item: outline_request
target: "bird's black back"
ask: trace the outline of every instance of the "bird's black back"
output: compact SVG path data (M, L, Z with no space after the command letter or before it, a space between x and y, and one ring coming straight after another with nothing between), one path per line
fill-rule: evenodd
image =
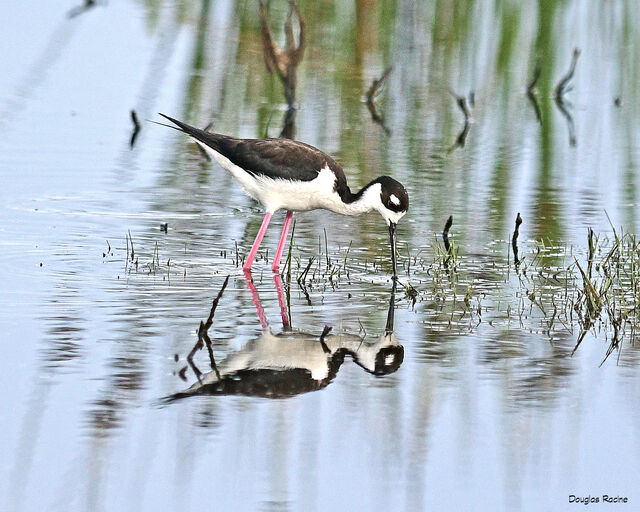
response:
M339 191L346 187L346 178L340 165L332 158L314 147L304 143L287 139L268 138L264 139L241 139L220 134L206 132L165 115L160 114L176 125L179 129L193 138L229 159L235 165L254 175L260 175L275 179L282 179L300 181L310 181L316 178L321 170L326 166L336 175L336 184L335 189Z

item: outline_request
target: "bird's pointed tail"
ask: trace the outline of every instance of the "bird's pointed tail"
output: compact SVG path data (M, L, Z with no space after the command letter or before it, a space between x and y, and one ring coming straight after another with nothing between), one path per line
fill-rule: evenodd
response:
M162 126L166 126L188 133L192 130L197 130L197 129L189 125L171 117L162 113L157 113L161 116L168 120L176 126L164 125Z
M174 129L183 132L191 137L203 148L209 148L218 151L218 140L225 137L224 136L203 130L192 126L171 117L162 113L158 114L163 117L175 125L175 126L168 125L161 123L157 123Z

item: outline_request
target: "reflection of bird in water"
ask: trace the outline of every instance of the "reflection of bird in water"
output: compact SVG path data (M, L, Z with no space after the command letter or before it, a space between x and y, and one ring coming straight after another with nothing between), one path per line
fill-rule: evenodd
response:
M247 279L263 328L261 335L217 364L217 370L208 373L186 390L167 397L166 402L197 395L240 395L276 398L287 397L324 388L332 381L347 356L366 371L377 376L382 376L395 372L404 360L404 347L396 341L393 332L395 282L391 293L386 326L383 334L374 342L368 342L358 335L350 334L327 334L328 327L322 335L296 331L289 327L285 309L281 308L284 331L275 335L266 322L253 282ZM281 306L283 301L280 276L274 277Z
M294 211L307 211L317 209L325 209L345 215L358 215L375 209L381 214L389 228L392 253L393 275L397 279L396 262L396 224L407 212L409 205L408 194L402 184L389 176L382 176L372 181L355 194L350 191L343 169L334 159L311 146L300 142L284 139L239 139L198 129L161 114L194 140L225 169L230 172L246 193L264 205L266 212L262 225L242 269L250 270L273 213L281 209L287 209L284 226L272 265L272 270L277 272Z

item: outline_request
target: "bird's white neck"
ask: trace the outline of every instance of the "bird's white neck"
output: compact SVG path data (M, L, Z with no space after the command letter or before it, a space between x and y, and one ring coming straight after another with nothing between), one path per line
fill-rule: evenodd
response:
M378 182L372 185L367 187L362 194L356 194L356 198L350 202L345 202L341 201L332 210L338 213L346 215L359 215L379 208L380 204L381 185Z

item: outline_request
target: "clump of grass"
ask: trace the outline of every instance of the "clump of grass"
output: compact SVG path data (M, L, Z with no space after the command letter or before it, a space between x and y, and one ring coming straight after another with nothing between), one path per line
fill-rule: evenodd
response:
M160 247L158 241L154 241L152 250L149 254L143 247L136 250L131 233L128 231L125 236L126 245L125 272L128 275L142 273L149 275L162 275L164 280L170 281L172 275L182 275L186 280L187 270L185 264L176 263L172 257L167 258L166 265L162 263L160 257ZM187 252L187 245L185 242L184 249L185 256Z
M575 306L581 329L574 352L583 340L586 332L604 328L606 335L612 338L603 362L607 359L614 350L621 351L623 341L626 337L631 345L635 345L635 333L640 321L638 314L640 303L639 285L640 243L633 234L625 233L619 234L613 228L613 237L602 241L589 230L588 239L588 272L584 271L580 265L576 263L582 277L583 287Z

